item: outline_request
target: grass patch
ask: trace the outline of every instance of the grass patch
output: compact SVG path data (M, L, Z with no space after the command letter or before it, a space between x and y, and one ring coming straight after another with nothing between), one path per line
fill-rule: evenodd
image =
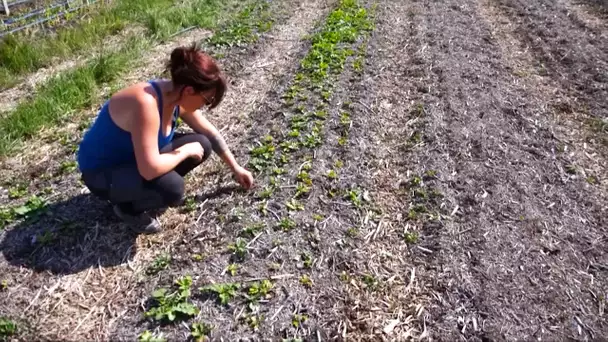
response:
M22 35L15 35L7 36L0 44L0 88L4 88L15 83L17 77L25 73L34 71L42 67L48 66L54 57L65 58L75 53L91 49L102 45L106 37L116 34L128 26L134 26L145 27L145 36L156 39L165 39L185 28L192 27L212 28L217 25L218 15L225 4L217 0L197 0L182 2L180 6L170 0L123 0L108 8L101 5L92 5L86 11L95 13L84 20L80 20L74 25L57 28L56 33L43 36L26 37Z
M17 326L14 322L9 319L2 317L0 317L0 340L3 340L8 338L16 334L17 330Z
M13 110L0 118L0 156L5 156L19 149L24 141L36 135L40 129L58 125L74 112L91 106L99 102L99 95L105 87L114 87L119 77L139 62L139 57L154 44L155 40L151 38L137 37L131 37L122 48L116 51L104 53L80 67L63 73L49 80L38 88L34 99L20 104ZM220 6L213 0L197 1L191 6L206 4L207 7L201 7L197 13L202 14L204 8L210 11L207 19L196 19L211 21L206 25L211 26L217 19ZM247 19L253 22L257 21L258 16L266 17L268 12L246 9L249 13ZM156 23L167 26L166 31L159 28L150 30L163 36L162 32L172 32L175 27L170 24ZM146 9L145 1L134 5L142 12L151 11L155 8ZM168 12L162 15L163 20L178 20L167 14L174 10L167 7ZM238 22L242 16L238 15L234 22ZM155 16L150 14L149 19L154 21Z
M149 41L138 39L131 39L123 50L99 56L85 65L55 77L39 88L37 95L32 101L22 102L17 108L0 119L0 155L5 155L17 148L22 141L33 136L44 126L60 124L63 119L74 111L90 106L94 103L103 85L116 79L131 65L131 61L136 58L143 49L148 46Z
M256 42L260 34L269 30L273 26L274 21L269 10L270 7L269 2L256 2L249 5L239 13L235 19L223 27L215 34L206 41L209 45L217 47L225 47L240 46Z

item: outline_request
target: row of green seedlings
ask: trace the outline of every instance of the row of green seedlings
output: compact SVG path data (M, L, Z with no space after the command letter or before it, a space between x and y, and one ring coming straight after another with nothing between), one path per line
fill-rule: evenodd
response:
M313 151L324 143L323 129L329 116L327 105L330 100L336 79L343 72L347 59L355 54L351 47L362 35L374 29L367 10L353 1L341 1L337 9L330 14L322 30L312 37L312 48L301 63L301 69L283 97L287 106L292 108L293 113L288 119L288 130L281 141L275 142L271 135L264 136L258 147L251 149L252 158L250 164L255 171L269 173L268 185L258 194L261 201L260 209L265 216L267 203L279 187L279 179L286 171L286 165L290 163L291 156L299 152L303 159L295 160L293 164L300 165L297 169L295 194L284 204L287 210L293 212L304 211L303 201L313 188L313 159L310 153L299 151L304 148ZM363 190L357 188L345 190L344 197L357 207L361 206L364 196ZM292 218L282 218L280 224L286 232L297 226ZM305 273L300 279L301 284L308 287L313 287L313 280ZM325 176L334 182L338 177L337 171L332 169ZM344 125L350 125L350 115L344 112L340 118ZM328 193L329 197L338 196L338 188L329 188ZM303 253L304 263L312 264L312 256ZM313 213L313 219L318 222L323 220L323 215ZM344 164L337 160L334 167L339 168ZM341 140L341 146L347 142L344 136Z
M342 159L336 159L333 164L333 168L328 170L326 177L329 182L326 188L328 198L337 198L342 192L342 197L352 203L354 209L362 213L368 212L372 214L372 221L377 220L382 211L378 208L374 206L370 194L359 186L355 186L349 189L343 190L339 187L339 174L344 165ZM352 105L352 101L345 101L343 105L338 117L337 123L333 127L338 133L338 137L336 142L339 147L338 152L345 152L349 139L349 134L352 128L353 121L351 115ZM364 273L360 274L358 279L356 279L345 271L342 271L339 277L342 282L352 284L354 280L359 280L360 287L372 292L377 290L381 287L380 280L370 274ZM352 59L352 68L355 78L359 77L363 75L366 54L371 31L366 31L363 40L359 45L356 56ZM345 235L350 238L356 238L359 233L359 229L353 225L347 229ZM376 4L374 4L370 12L372 17L375 17ZM321 220L320 215L317 219Z
M409 205L407 219L411 222L420 224L426 221L433 221L441 219L441 214L438 209L443 195L437 188L432 186L433 181L437 179L437 172L434 170L427 170L422 174L414 174L406 181L401 184L402 188L402 192L409 200ZM410 115L416 119L414 124L412 133L406 142L405 148L408 150L421 149L424 145L425 109L423 103L416 103L410 111ZM403 237L407 244L414 244L418 242L420 234L416 231L403 231Z
M366 9L360 6L353 0L342 0L335 11L330 13L321 31L312 37L312 48L301 63L301 70L296 75L292 84L283 96L287 105L291 107L294 113L288 118L289 129L287 133L283 133L283 140L277 141L270 135L264 136L250 152L252 157L249 164L255 171L269 174L268 184L258 196L263 200L271 198L279 186L278 177L286 173L285 166L291 162L291 156L305 147L311 151L321 146L324 142L323 130L328 116L327 104L330 100L335 79L343 70L348 57L354 53L350 47L365 31L373 29ZM311 155L304 152L304 162L299 168L296 178L297 184L295 194L286 204L287 210L300 211L304 209L298 199L309 193L313 184L310 175L313 159ZM306 106L307 102L313 102L312 109Z
M274 296L274 285L271 280L266 279L247 284L231 283L211 284L199 288L200 295L205 298L214 298L219 306L230 306L232 302L240 300L247 305L248 310L241 318L252 330L257 331L264 319L263 315L259 314L259 308L260 302L267 301ZM152 293L153 304L144 314L145 318L149 318L160 323L173 323L190 319L197 316L201 311L192 302L192 278L187 275L175 280L176 288L160 288ZM191 325L192 338L201 339L209 336L215 327L204 322L196 322ZM306 315L295 313L291 324L298 326L307 319ZM140 340L149 340L154 336L147 330L140 334Z

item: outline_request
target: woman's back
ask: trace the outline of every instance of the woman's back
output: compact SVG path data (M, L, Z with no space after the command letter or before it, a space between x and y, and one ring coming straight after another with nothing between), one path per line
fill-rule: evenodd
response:
M92 125L85 134L80 144L77 156L78 165L80 170L84 171L105 168L123 164L135 162L135 154L130 132L120 127L115 121L110 114L110 108L114 109L121 106L111 106L111 100L108 100L102 107L97 117ZM162 132L163 125L159 128L158 137L159 148L161 148L170 142L173 137L177 117L179 116L178 107L176 107L173 113L171 123L171 128L168 135L165 136ZM158 104L158 112L162 114L163 102L162 93L156 81L147 82L154 87ZM124 125L125 118L121 118L121 125Z

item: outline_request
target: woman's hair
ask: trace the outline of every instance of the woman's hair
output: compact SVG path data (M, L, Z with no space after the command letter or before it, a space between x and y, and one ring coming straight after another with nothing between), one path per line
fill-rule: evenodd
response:
M211 101L210 108L215 108L221 102L226 91L226 81L220 69L212 57L202 51L198 45L195 43L188 47L178 47L173 50L169 61L167 64L167 68L170 73L173 83L177 86L190 86L196 91L200 92L212 89L215 89L215 95Z

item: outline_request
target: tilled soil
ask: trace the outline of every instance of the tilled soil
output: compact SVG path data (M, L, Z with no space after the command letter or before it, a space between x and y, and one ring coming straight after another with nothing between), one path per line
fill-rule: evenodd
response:
M499 18L487 18L483 6L500 6L499 15L513 16L507 19L527 23L515 29L515 39L533 51L533 61L545 67L540 75L565 87L567 95L576 94L580 103L565 103L569 108L586 107L592 116L606 116L606 83L601 77L606 61L604 38L583 39L592 35L567 14L560 3L503 1L499 5L493 2L443 1L397 6L395 19L409 16L416 35L406 42L395 33L394 46L415 46L419 69L407 64L395 65L392 74L401 75L403 84L422 82L421 92L425 110L424 146L411 154L405 154L405 166L401 170L436 170L445 202L444 212L451 217L440 224L424 224L419 245L430 251L420 264L434 284L432 290L436 298L427 312L427 327L435 339L492 340L567 339L588 340L605 336L607 327L602 317L605 300L606 255L600 246L606 237L606 196L602 185L591 184L570 164L579 164L574 155L563 152L561 135L570 133L558 128L554 119L557 103L552 101L553 94L527 88L528 82L513 74L509 52L503 51L490 29ZM599 182L605 184L604 145L588 144L586 153L596 154ZM570 148L583 149L583 141L576 141ZM369 87L383 93L386 89L380 84ZM573 57L564 56L567 49Z
M302 103L327 110L321 146L297 152L274 177L281 183L268 200L259 194L273 181L268 175L259 175L254 192L231 191L225 169L217 162L189 177L189 189L197 194L191 211L170 210L163 218L168 230L157 237L143 238L108 235L103 221L75 247L90 260L86 248L99 249L100 239L111 252L97 263L79 263L82 267L65 275L47 266L66 267L59 253L39 266L53 275L38 275L26 267L3 265L11 285L1 304L23 312L39 330L52 314L78 316L62 333L100 339L133 339L145 329L185 341L190 331L183 324L159 326L141 318L153 289L170 286L183 275L193 276L193 301L202 312L193 320L213 324L212 340L278 340L297 337L309 341L498 340L603 340L608 334L605 315L608 256L604 253L608 224L605 120L608 113L608 45L606 16L601 2L497 0L378 1L373 32L354 43L346 68L334 81L334 90L326 104L316 103L314 93ZM256 51L253 61L240 57L235 91L218 118L234 151L241 160L268 135L282 137L300 109L283 99L309 46L300 41L302 32L312 32L313 18L321 20L328 10L320 0L302 4L284 26L275 29ZM209 284L238 283L245 289L264 280L272 281L270 294L251 306L244 294L224 305L198 289ZM292 199L302 171L306 169L313 185L310 192L298 198L306 210L288 210L285 203ZM167 266L153 275L146 275L154 257L166 252L172 257ZM246 238L246 256L238 260L227 246ZM298 223L292 229L277 229L286 217ZM44 311L46 320L35 321L35 309ZM233 276L226 267L233 262L237 267ZM284 48L287 57L276 60ZM365 62L355 68L357 57ZM41 335L58 337L42 330Z

